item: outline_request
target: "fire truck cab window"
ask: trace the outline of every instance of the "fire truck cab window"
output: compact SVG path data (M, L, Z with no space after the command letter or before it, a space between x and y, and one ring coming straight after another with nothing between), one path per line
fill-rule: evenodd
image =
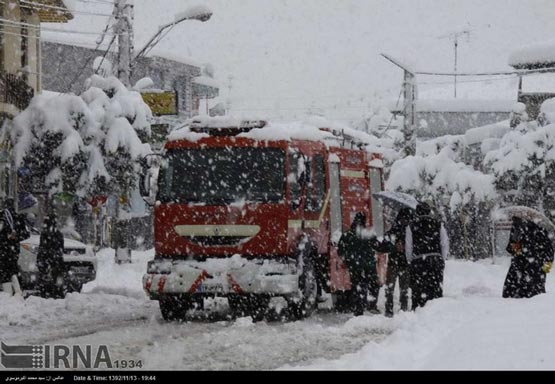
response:
M283 150L276 148L223 147L221 148L208 148L176 149L168 151L167 165L160 168L158 199L162 202L178 202L182 203L195 202L211 204L220 204L243 200L257 202L276 203L284 200L285 184L285 154Z
M307 207L307 211L320 211L323 205L325 196L325 170L324 157L321 155L315 155L313 159L313 165L314 165L311 179L310 184L309 197Z
M290 196L290 203L292 209L296 209L300 206L301 202L302 185L305 178L305 169L306 169L303 156L299 152L289 153L289 169L288 180Z

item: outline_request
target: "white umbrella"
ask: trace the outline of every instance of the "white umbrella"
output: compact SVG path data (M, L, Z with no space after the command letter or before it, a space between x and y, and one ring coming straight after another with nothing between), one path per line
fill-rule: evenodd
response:
M418 203L417 199L413 196L402 192L386 191L382 191L371 194L375 198L383 203L382 204L396 210L398 210L404 207L407 207L411 209L416 210Z
M543 228L549 231L555 232L555 224L550 220L546 216L540 212L532 208L524 206L508 206L500 209L494 212L493 217L494 221L510 221L513 217L517 217L526 220L530 221Z

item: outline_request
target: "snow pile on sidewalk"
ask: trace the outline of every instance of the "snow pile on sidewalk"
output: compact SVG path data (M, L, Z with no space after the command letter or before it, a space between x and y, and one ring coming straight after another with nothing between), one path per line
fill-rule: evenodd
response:
M100 250L97 254L97 275L95 280L83 286L83 293L105 293L126 296L146 300L146 296L143 290L142 283L142 277L146 272L147 262L153 259L154 255L153 250L141 251L132 251L132 263L120 264L115 264L115 254L114 249L110 248Z
M370 342L358 352L345 355L336 360L317 360L308 365L294 369L340 370L348 369L361 370L379 370L494 369L554 369L555 357L551 343L555 338L555 308L552 304L555 298L555 280L552 275L548 276L547 293L530 299L501 299L502 285L509 266L509 258L498 258L493 266L490 259L479 262L448 261L445 276L445 298L428 302L427 306L410 313L398 313L393 319L379 318L383 324L397 329L381 343Z

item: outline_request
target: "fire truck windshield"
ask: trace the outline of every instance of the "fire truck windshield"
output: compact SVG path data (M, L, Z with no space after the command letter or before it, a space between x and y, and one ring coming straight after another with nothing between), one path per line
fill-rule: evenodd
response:
M198 202L210 204L220 204L241 200L261 202L278 202L284 199L285 183L285 151L276 148L228 147L214 148L175 149L168 151L167 156L168 160L160 170L159 180L158 199L162 202Z

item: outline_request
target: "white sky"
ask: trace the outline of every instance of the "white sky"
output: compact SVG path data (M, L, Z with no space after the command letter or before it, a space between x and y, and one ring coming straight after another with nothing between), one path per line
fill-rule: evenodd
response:
M135 0L135 46L139 49L156 30L157 26L172 20L175 14L193 5L205 4L215 12L207 23L188 21L177 26L159 45L158 49L173 50L201 62L210 62L215 68L224 102L228 95L229 76L233 76L231 98L235 112L255 112L287 118L306 113L309 105L328 112L328 117L341 119L361 115L385 99L397 99L403 74L378 54L384 52L415 62L424 69L452 71L454 58L453 41L437 38L455 30L471 29L470 40L462 39L459 44L459 71L506 70L508 56L513 48L550 39L555 33L555 3L551 0L234 0ZM106 18L78 15L66 28L94 31L100 30ZM111 13L110 5L79 3L79 8ZM421 81L452 82L449 78L422 78ZM489 97L477 92L466 97Z

